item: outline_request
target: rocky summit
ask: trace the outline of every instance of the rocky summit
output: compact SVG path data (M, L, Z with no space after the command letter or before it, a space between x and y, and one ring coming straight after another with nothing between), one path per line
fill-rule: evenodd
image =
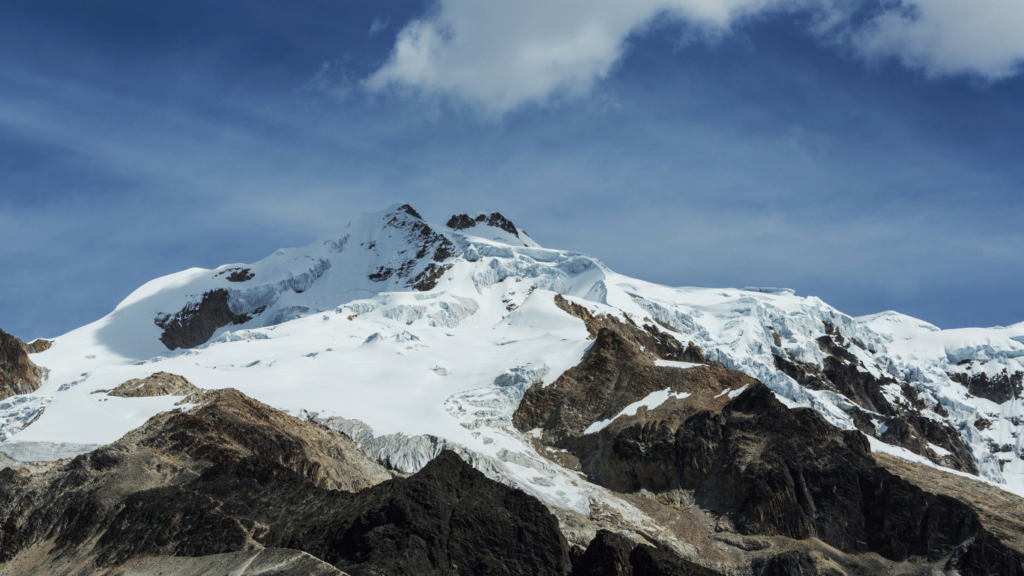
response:
M190 269L143 284L104 318L66 334L26 343L0 330L0 575L156 574L171 575L672 575L1024 575L1024 325L946 331L893 311L856 318L787 288L671 288L620 275L586 254L543 247L499 212L454 213L445 225L427 222L413 206L400 204L361 217L305 247L279 250L259 262Z

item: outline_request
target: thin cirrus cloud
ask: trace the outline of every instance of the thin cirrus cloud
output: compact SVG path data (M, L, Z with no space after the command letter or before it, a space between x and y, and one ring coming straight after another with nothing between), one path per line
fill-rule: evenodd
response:
M931 77L967 74L993 81L1019 73L1024 55L1024 3L1019 0L983 0L977 3L960 0L651 0L523 0L513 3L483 3L472 0L441 0L432 12L405 25L399 32L389 59L364 81L369 90L411 89L426 95L448 95L468 103L486 113L499 116L528 102L539 103L584 95L612 71L627 49L630 35L640 33L657 21L682 23L702 37L718 37L743 22L771 14L791 14L808 23L808 31L826 43L842 46L869 61L893 57Z
M390 23L390 18L382 18L379 16L373 20L369 29L369 35L373 36L374 35L384 31L389 27Z

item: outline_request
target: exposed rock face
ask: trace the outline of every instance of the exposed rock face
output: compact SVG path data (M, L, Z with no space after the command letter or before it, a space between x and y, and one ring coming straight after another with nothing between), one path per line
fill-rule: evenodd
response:
M40 338L39 338L24 345L25 349L28 354L33 354L45 351L51 348L54 342Z
M228 290L218 289L205 293L200 302L187 305L177 313L160 315L155 320L156 325L164 330L159 340L170 350L181 348L192 348L206 342L219 328L232 324L242 324L251 320L252 316L245 314L234 314L228 306Z
M581 557L574 565L572 576L717 576L719 573L685 560L668 550L643 544L635 546L628 540L607 530L600 530Z
M997 404L1002 404L1014 398L1021 398L1024 387L1024 372L1017 371L1011 375L1004 371L992 377L985 373L968 374L956 372L948 374L950 378L968 388L970 394L989 400Z
M288 549L263 548L258 550L212 555L201 557L183 557L163 556L139 558L120 567L117 572L118 576L148 576L152 575L167 576L318 576L346 576L344 572L306 553Z
M207 403L188 412L162 413L116 443L77 458L50 473L36 476L6 468L0 475L0 556L22 573L44 573L53 566L78 565L71 573L110 573L141 558L202 557L265 548L301 551L354 575L387 574L567 574L570 569L567 547L556 520L537 499L488 479L450 452L444 452L410 478L395 478L365 457L346 437L272 409L231 390L213 393Z
M13 396L30 393L38 389L45 373L43 369L35 365L28 357L24 344L18 339L0 330L0 400Z
M457 230L463 230L474 227L478 225L486 225L500 229L518 238L518 231L512 222L499 213L495 212L488 215L480 214L475 218L471 218L468 214L453 215L446 225L450 228Z
M688 370L655 366L653 361L618 331L601 327L594 343L577 366L568 370L549 386L535 386L528 389L513 417L513 424L523 432L541 427L544 441L553 444L584 435L586 429L595 422L613 418L628 406L655 392L669 390L673 393L693 393L700 390L710 399L720 392L757 384L756 380L741 373L714 366L704 366ZM728 397L720 397L719 401L724 404Z
M462 230L474 227L478 222L466 214L462 214L460 215L453 215L447 223L446 226L456 230ZM480 221L483 221L485 217L482 214L479 218Z
M844 572L837 566L822 566L828 561L805 551L793 550L764 559L759 559L753 563L753 572L758 576L843 576Z
M596 338L601 328L606 328L616 333L640 349L641 355L651 360L659 359L697 363L706 363L705 357L700 347L691 342L684 348L673 336L658 329L654 321L644 325L642 330L626 316L625 321L609 315L594 314L584 306L567 300L560 294L555 294L554 301L557 306L572 316L584 321L591 339Z
M242 269L233 269L226 279L230 282L245 282L254 278L255 274L248 268Z
M618 535L606 530L599 530L579 560L574 565L572 576L622 576L633 573L630 563L630 554L632 550L632 543Z
M610 328L600 328L596 340L579 365L548 386L533 386L527 393L513 421L522 432L541 427L541 442L571 451L590 480L619 492L651 491L655 493L684 492L701 508L729 520L726 524L743 535L760 535L801 540L815 538L847 554L875 553L895 563L915 558L965 573L1023 573L1024 553L1007 545L1005 536L996 536L969 503L951 496L927 492L878 465L871 455L868 442L860 432L838 430L811 408L788 409L764 386L747 376L718 367L704 366L684 370L657 367L633 344ZM675 394L660 404L623 414L595 432L589 426L620 413L623 407L665 387ZM805 559L786 557L764 563L765 573L800 573Z
M420 214L413 208L409 204L404 204L395 210L403 212L417 219L423 220Z
M444 262L459 253L452 242L432 229L411 206L403 205L395 210L385 226L402 232L407 242L417 248L413 257L406 257L394 266L381 266L367 277L373 282L384 282L395 276L406 280L405 285L418 291L427 291L435 287L442 275L452 266ZM415 272L429 255L429 260L425 268ZM373 249L373 243L368 248Z
M451 264L442 265L435 263L431 263L428 267L410 281L409 287L419 291L428 291L434 288L440 279L447 270L451 268Z
M169 395L180 396L186 396L190 394L200 392L200 389L183 377L178 375L163 372L159 372L145 378L128 380L112 390L98 390L92 393L106 393L107 395L127 398L163 396Z
M831 390L843 395L859 407L848 411L860 430L889 444L903 447L940 465L977 475L978 470L970 451L964 443L959 432L946 422L921 416L928 408L916 400L918 394L909 386L889 377L878 378L863 368L863 364L849 349L855 342L847 339L833 326L825 324L827 335L818 338L818 345L825 354L824 369L789 358L774 356L776 368L806 387L815 390ZM900 389L904 397L911 399L911 404L891 403L883 393L883 387L895 387ZM941 455L931 448L931 443L950 453ZM880 425L884 425L884 433L879 432ZM869 413L879 414L880 418Z

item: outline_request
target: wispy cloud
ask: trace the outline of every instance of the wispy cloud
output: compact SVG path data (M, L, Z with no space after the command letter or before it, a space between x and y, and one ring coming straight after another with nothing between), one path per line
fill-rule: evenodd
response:
M785 39L786 55L751 52L727 38L711 51L697 42L667 56L677 15L663 14L626 36L581 52L601 56L589 70L610 79L600 90L615 106L530 107L502 123L480 122L476 115L421 99L384 98L348 87L389 56L391 31L366 38L376 7L356 19L332 12L306 21L342 21L352 24L340 49L334 28L297 27L286 35L295 50L261 52L267 22L281 22L276 11L250 27L251 47L210 69L198 63L224 51L220 29L182 53L167 53L164 40L145 45L144 58L119 44L106 55L84 51L77 36L52 35L62 48L41 64L15 58L0 61L0 310L0 327L25 337L52 336L103 315L134 288L152 278L189 267L256 261L281 247L304 245L360 213L407 200L432 221L446 221L450 214L494 207L548 246L589 252L623 273L674 285L787 285L856 314L896 308L943 326L1010 323L1024 319L1017 292L1024 267L1019 219L1024 172L1019 163L1022 117L1014 95L1024 78L979 91L953 83L927 84L903 74L863 74L858 63L829 54L806 54L824 44L767 24L769 36ZM512 21L507 37L495 36L492 56L426 55L441 79L463 64L467 85L484 81L484 92L466 88L465 97L494 97L499 104L572 95L556 65L547 66L548 79L503 93L508 81L492 63L520 44L513 33L529 24ZM768 9L736 2L729 11L704 11L709 28L727 32ZM538 39L557 39L574 20L562 18L534 26ZM841 34L844 16L812 23L814 34ZM460 51L459 35L437 28L441 51ZM10 41L12 24L1 23L0 45ZM353 55L321 66L326 52ZM108 46L109 29L95 31L98 44ZM794 5L778 2L776 9L787 15ZM395 13L394 23L421 16ZM577 73L582 94L592 85Z
M987 0L980 2L966 2L959 0L904 0L895 2L886 2L876 15L854 31L850 37L851 44L867 58L895 57L908 67L921 69L931 76L971 74L994 81L1020 73L1024 59L1024 2L1017 0Z
M385 30L389 27L390 23L390 18L385 16L386 17L377 16L373 21L369 29L369 35L373 36Z
M475 106L486 114L499 116L528 102L541 103L584 95L611 72L629 48L629 36L643 33L653 22L680 21L699 39L717 38L744 23L767 15L783 13L797 16L825 43L843 45L868 60L893 57L932 76L969 74L997 80L1020 72L1024 51L1024 3L1019 0L986 0L980 3L957 0L649 0L523 0L513 3L483 3L472 0L440 0L435 11L406 25L398 34L390 59L364 81L371 90L401 87L425 94L451 96Z

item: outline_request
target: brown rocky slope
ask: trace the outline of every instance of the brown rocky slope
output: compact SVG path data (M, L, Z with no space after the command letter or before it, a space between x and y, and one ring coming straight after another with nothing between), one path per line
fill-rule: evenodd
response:
M324 563L350 574L567 574L570 569L568 550L555 519L537 499L487 479L450 452L443 453L413 477L396 478L361 453L346 437L260 404L232 389L208 394L205 405L158 415L117 442L40 473L3 469L0 481L0 574L120 574L143 561L152 569L169 570L184 557L220 565L253 560L244 552L265 549L272 555L288 549L286 561L313 566L326 575Z
M33 363L29 358L24 343L0 329L0 400L13 396L31 393L38 388L45 374L44 370Z
M589 480L621 493L665 495L646 501L655 502L688 499L693 507L718 518L714 531L724 533L716 539L752 549L793 549L783 554L751 554L746 567L756 573L786 574L819 573L839 559L847 564L835 574L872 574L883 568L903 573L1024 574L1024 545L1011 534L1024 528L1019 517L1010 517L993 506L981 507L961 492L907 480L905 468L880 464L874 457L862 432L836 429L810 408L787 409L762 383L737 372L710 365L684 369L657 366L647 351L636 344L647 332L623 322L607 323L597 329L595 341L580 363L548 386L536 385L529 389L512 419L516 427L551 447L569 451ZM624 408L658 391L671 392L663 403L621 415ZM665 518L686 513L687 505L675 506L649 509ZM1021 499L1002 493L1015 503Z

